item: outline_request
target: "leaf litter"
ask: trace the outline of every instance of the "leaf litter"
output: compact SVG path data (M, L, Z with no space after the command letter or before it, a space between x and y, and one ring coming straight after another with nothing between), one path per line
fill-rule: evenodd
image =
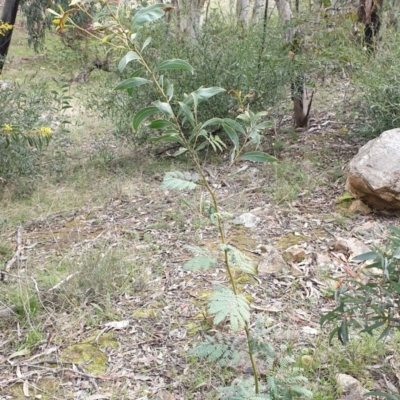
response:
M56 298L66 285L77 280L79 275L68 275L49 285L43 280L36 281L36 292L45 312L40 322L44 338L27 350L16 351L15 336L23 337L32 327L19 324L12 308L3 321L0 336L0 394L4 399L51 394L56 398L109 399L113 398L140 399L208 399L219 384L218 375L194 382L194 375L199 368L211 368L200 362L194 365L188 353L203 335L217 336L219 331L227 332L225 320L213 328L206 312L206 301L215 285L227 283L221 263L206 271L186 272L181 268L190 258L187 246L203 248L204 243L217 243L216 233L205 224L202 216L181 204L192 204L190 196L161 189L157 178L145 183L139 176L133 184L138 189L110 199L102 205L86 205L77 209L45 216L24 224L22 235L24 249L16 268L11 269L9 279L22 282L45 272L48 262L67 257L77 260L74 274L83 271L79 258L88 250L121 248L129 263L143 262L143 284L137 285L136 276L127 276L123 286L90 300L88 292L80 303L58 304ZM341 176L334 181L329 173L339 159L342 166L356 153L358 146L345 141L334 122L334 115L321 115L307 131L299 133L297 142L288 141L280 159L290 157L294 166L304 167L303 161L318 155L318 159L309 171L314 182L309 188L306 184L293 200L273 201L269 188L276 189L280 184L274 177L274 166L256 167L248 162L219 189L219 196L224 209L236 216L249 212L261 222L243 233L251 239L231 243L257 261L263 257L257 246L273 246L282 254L292 246L298 246L304 255L301 260L285 259L288 269L282 274L256 275L254 280L241 282L241 289L250 301L252 324L262 317L269 328L271 342L279 345L289 332L296 345L314 348L316 338L321 335L319 317L321 311L333 308L333 303L326 293L336 282L358 272L359 265L352 260L353 253L350 248L340 251L335 246L340 239L380 245L385 237L385 226L398 224L394 216L356 215L347 217L337 210L335 199L343 193L344 182ZM96 357L62 357L65 349L85 343L103 355L105 369L89 369ZM231 367L233 374L246 373L249 367L245 360L242 365ZM9 230L1 232L1 238L12 243L16 233ZM236 343L243 342L244 336L239 333L230 337ZM397 375L399 360L392 358L391 362ZM228 221L228 235L238 229ZM112 345L101 339L112 333ZM213 166L213 174L218 175L218 166Z

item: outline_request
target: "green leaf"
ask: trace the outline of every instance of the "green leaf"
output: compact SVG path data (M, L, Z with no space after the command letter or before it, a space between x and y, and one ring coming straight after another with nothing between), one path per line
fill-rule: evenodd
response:
M152 102L152 104L156 107L157 107L159 111L172 117L174 116L172 109L169 103L159 101L159 100Z
M184 101L185 104L190 105L194 104L195 100L196 97L199 103L200 102L210 98L218 94L226 91L226 90L220 87L210 87L208 88L201 88L192 93L194 95L189 95Z
M253 152L248 152L239 157L240 160L244 160L258 162L277 162L278 160L274 157L271 156L266 153L258 151L251 151Z
M311 399L313 396L313 392L310 391L300 386L295 384L291 384L289 387L291 388L289 389L300 395L304 398L304 397L309 398Z
M156 129L171 128L175 128L174 125L174 124L167 120L159 119L151 122L148 126L148 127L152 129ZM177 131L176 133L178 133Z
M195 125L195 122L193 114L189 107L185 104L181 102L178 102L180 107L180 111L178 115L182 114L180 113L182 112L192 127L196 126Z
M230 245L221 245L222 250L227 252L229 260L232 266L246 273L254 275L256 274L256 267L254 262L248 257L235 247Z
M172 84L170 84L168 88L166 93L170 102L173 97L174 91L174 85Z
M342 322L338 331L338 337L341 342L345 345L349 342L349 337L348 322L345 318Z
M274 123L270 121L266 121L266 122L261 123L257 125L254 129L259 130L273 128L275 124Z
M125 90L137 87L143 85L147 83L151 83L151 81L147 79L139 77L135 77L124 80L115 87L115 90Z
M204 128L208 126L216 125L220 126L224 123L224 119L218 118L212 118L203 123L204 124L200 127L203 128Z
M183 269L183 270L187 271L191 271L206 270L211 268L215 268L217 264L217 262L215 259L207 257L198 256L193 258L184 264Z
M224 120L224 124L229 126L234 130L237 132L239 132L244 135L245 135L245 131L241 125L236 121L229 118L225 118Z
M125 68L128 63L135 60L139 60L141 59L139 55L135 52L133 51L129 51L120 61L118 67L119 71L122 72Z
M256 117L257 119L263 116L267 116L268 114L268 112L266 111L259 111L261 112L257 112L255 115L255 119Z
M182 147L171 155L174 157L176 157L182 154L183 154L188 151L188 149L184 147Z
M400 259L400 247L398 247L394 252L392 256L392 257L396 259Z
M199 176L197 173L183 172L175 171L177 172L169 172L165 174L163 182L161 186L162 188L174 190L194 190L197 186L196 182L199 180Z
M229 319L232 330L235 331L243 327L249 322L250 316L249 308L250 309L248 300L241 294L235 295L232 290L224 287L222 287L211 295L209 304L208 305L208 312L211 314L215 314L214 320L214 324L217 325L225 319Z
M183 60L179 59L169 59L171 60L166 60L162 62L156 67L156 71L167 70L186 70L192 73L193 75L194 71L194 70L191 65L187 62Z
M143 52L147 46L151 43L152 39L151 37L148 37L145 41L142 47L141 52Z
M163 4L154 4L147 7L142 8L138 11L136 13L132 19L131 27L133 31L139 27L147 23L152 22L159 19L163 17L165 13L164 13L163 9L167 6Z
M194 355L200 358L205 358L209 362L218 362L221 366L232 365L230 366L237 364L240 360L240 354L230 343L228 344L224 343L223 339L218 336L219 342L214 337L206 336L206 341L200 343L193 349L189 350L189 355Z
M205 256L205 257L209 256L210 253L208 251L201 247L192 245L184 245L183 248L191 252L193 255L198 256Z
M377 253L373 251L371 252L367 252L352 258L353 261L363 261L375 259L377 257Z
M158 137L149 138L148 141L155 143L159 142L163 142L178 143L182 145L183 145L183 143L180 137L178 132L172 130L169 132L165 133L165 134Z
M148 118L149 117L159 112L159 109L156 107L146 107L148 108L144 108L137 112L133 119L133 126L134 130L138 130L138 129L142 122Z

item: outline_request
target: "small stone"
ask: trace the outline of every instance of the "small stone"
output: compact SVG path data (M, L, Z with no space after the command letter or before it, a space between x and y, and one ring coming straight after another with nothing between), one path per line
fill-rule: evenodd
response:
M365 399L364 394L368 391L363 388L358 380L349 375L345 374L338 374L336 377L336 381L339 392L344 395L337 400L361 400Z
M328 255L324 254L317 253L315 258L317 266L321 267L328 266L332 265L332 261L330 257Z
M334 250L352 258L357 256L371 251L372 250L361 241L355 238L350 238L346 239L342 238L338 238L334 245Z
M350 258L353 258L362 254L369 252L372 250L361 241L355 238L351 238L347 240L348 244Z
M290 261L297 263L302 261L307 257L303 248L297 245L295 245L286 249L284 253L284 258Z
M304 275L304 272L296 265L292 263L290 265L290 271L293 276L300 276Z
M353 201L348 210L350 213L354 214L358 214L367 215L371 214L372 210L364 203L360 200L356 200L354 201Z
M232 222L235 224L242 225L247 228L254 228L258 225L261 220L260 218L251 213L245 213L235 218Z
M280 255L279 251L272 246L268 245L261 245L260 248L262 255L262 257L258 265L258 276L266 276L272 274L280 274L286 271L288 271L288 267L282 256Z
M346 254L348 253L349 249L348 242L347 244L347 239L341 238L337 238L334 244L334 250L341 253Z

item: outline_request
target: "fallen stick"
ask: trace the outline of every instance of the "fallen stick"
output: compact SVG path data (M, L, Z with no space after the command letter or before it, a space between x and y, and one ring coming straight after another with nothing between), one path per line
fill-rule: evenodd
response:
M8 273L13 265L19 258L23 249L22 242L22 228L20 225L17 230L17 245L16 250L13 256L7 263L5 267L4 271L1 272L0 280L4 282L8 281Z
M64 279L48 290L48 292L51 292L56 290L65 283L72 279L74 277L82 271L78 271L76 272L71 274Z

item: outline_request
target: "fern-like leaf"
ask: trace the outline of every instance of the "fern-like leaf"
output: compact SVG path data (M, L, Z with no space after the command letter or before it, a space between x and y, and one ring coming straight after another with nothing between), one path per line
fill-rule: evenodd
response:
M183 269L189 271L208 270L206 269L215 268L217 264L217 260L211 256L211 254L206 250L202 248L197 246L185 245L184 248L188 250L196 256L184 264Z
M201 247L192 245L184 245L183 248L189 251L195 256L201 256L206 257L210 256L210 253L208 251Z
M163 182L161 186L162 188L176 190L194 190L197 186L196 182L199 180L199 175L196 173L184 172L176 171L174 172L169 172L165 174Z
M219 391L222 395L221 400L273 400L271 396L267 393L255 394L254 387L254 380L251 378L243 380L237 378L231 385L227 387L219 388ZM261 390L265 389L260 385Z
M221 287L211 295L208 307L208 312L211 314L215 314L214 323L216 325L225 319L229 319L232 330L235 331L243 327L249 322L250 316L248 300L241 294L235 295L232 290L224 287Z
M254 275L256 274L256 266L254 262L248 257L235 247L230 245L221 245L222 250L228 252L228 258L232 266L233 266L243 272Z
M189 354L197 356L197 357L206 359L209 362L218 362L222 366L232 365L236 364L240 360L240 356L238 351L233 348L229 345L223 342L221 337L219 337L219 341L215 338L210 336L206 336L206 341L200 343L193 349L189 350Z
M206 270L211 268L215 268L217 264L217 260L207 257L197 256L191 259L183 265L183 270L187 271L191 271Z

